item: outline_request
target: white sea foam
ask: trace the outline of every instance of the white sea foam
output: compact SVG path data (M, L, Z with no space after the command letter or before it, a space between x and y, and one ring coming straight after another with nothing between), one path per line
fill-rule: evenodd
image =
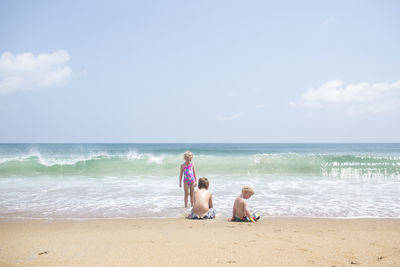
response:
M168 177L135 177L127 178L107 177L103 178L69 177L62 180L51 178L42 177L34 179L27 177L0 179L0 217L76 218L112 218L119 217L126 218L149 217L178 217L183 215L183 190L178 187L178 177L173 175ZM340 217L352 218L359 217L400 218L400 183L395 180L386 182L359 180L347 180L331 178L311 177L233 177L209 176L210 183L210 190L214 196L214 204L218 211L225 216L230 216L232 204L236 196L240 194L241 186L246 183L253 184L257 192L249 201L251 209L259 212L263 216L295 216L335 218Z
M42 165L48 167L58 165L74 165L79 162L83 162L104 157L109 157L111 156L104 153L97 153L91 154L87 156L79 155L75 155L67 157L66 156L60 157L49 156L45 157L41 153L37 152L33 152L31 153L18 155L14 156L6 157L0 159L0 164L14 161L18 162L22 162L30 160L34 160L38 161Z
M182 153L188 149L186 145L154 144L143 145L115 144L27 145L0 145L0 217L13 217L68 218L72 219L87 218L105 218L174 217L183 216L183 191L178 185L179 165L183 162ZM211 183L210 188L214 195L214 202L218 211L226 216L230 216L233 201L240 192L241 186L246 183L254 184L257 193L249 200L250 207L264 216L301 216L337 218L370 217L385 217L398 218L400 213L400 145L349 145L340 153L332 152L334 145L321 145L320 152L314 153L313 145L302 145L299 153L294 152L301 145L248 145L244 144L222 145L198 145L191 145L196 148L194 161L198 176L208 177ZM356 152L350 151L349 147L356 148Z
M45 156L38 152L32 152L28 153L0 158L0 163L14 162L22 162L30 160L35 160L42 165L49 167L59 165L74 165L80 162L85 162L93 160L108 159L125 159L133 161L136 160L147 159L151 163L162 164L163 160L167 155L156 156L149 153L141 153L133 152L114 154L110 154L101 152L95 153L91 153L87 155L75 155Z
M163 155L159 156L154 156L150 155L152 156L149 155L148 157L148 161L151 163L161 164L163 163L163 159L167 156Z

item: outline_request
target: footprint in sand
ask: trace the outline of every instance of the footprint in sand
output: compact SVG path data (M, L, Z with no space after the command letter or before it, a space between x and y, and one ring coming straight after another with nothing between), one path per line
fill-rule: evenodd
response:
M225 263L236 263L236 261L232 260L230 260Z
M379 256L377 259L377 261L381 260L387 257L383 256Z
M39 252L38 255L42 255L50 253L47 251L43 251L45 252Z

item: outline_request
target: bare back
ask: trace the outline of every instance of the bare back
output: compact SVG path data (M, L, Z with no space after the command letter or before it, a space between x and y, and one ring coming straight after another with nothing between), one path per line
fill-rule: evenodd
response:
M212 200L212 193L207 190L203 188L199 189L194 192L194 198L193 211L196 215L203 216L207 214L209 209L213 207Z
M249 215L248 204L246 200L241 196L237 197L234 203L233 212L233 219L236 217L241 219L244 217Z

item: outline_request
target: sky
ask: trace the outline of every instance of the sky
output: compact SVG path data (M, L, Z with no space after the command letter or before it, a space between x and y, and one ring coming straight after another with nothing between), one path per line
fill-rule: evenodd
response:
M184 143L221 142L254 142L265 143L290 142L400 142L400 1L134 1L6 1L0 1L0 143L96 143L109 142L113 143L172 142Z

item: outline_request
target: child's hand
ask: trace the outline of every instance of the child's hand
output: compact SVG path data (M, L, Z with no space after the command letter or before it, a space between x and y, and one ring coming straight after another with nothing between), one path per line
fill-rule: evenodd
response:
M195 182L194 185L194 187L197 187L197 182Z
M179 183L179 187L182 187L182 185L183 184Z

